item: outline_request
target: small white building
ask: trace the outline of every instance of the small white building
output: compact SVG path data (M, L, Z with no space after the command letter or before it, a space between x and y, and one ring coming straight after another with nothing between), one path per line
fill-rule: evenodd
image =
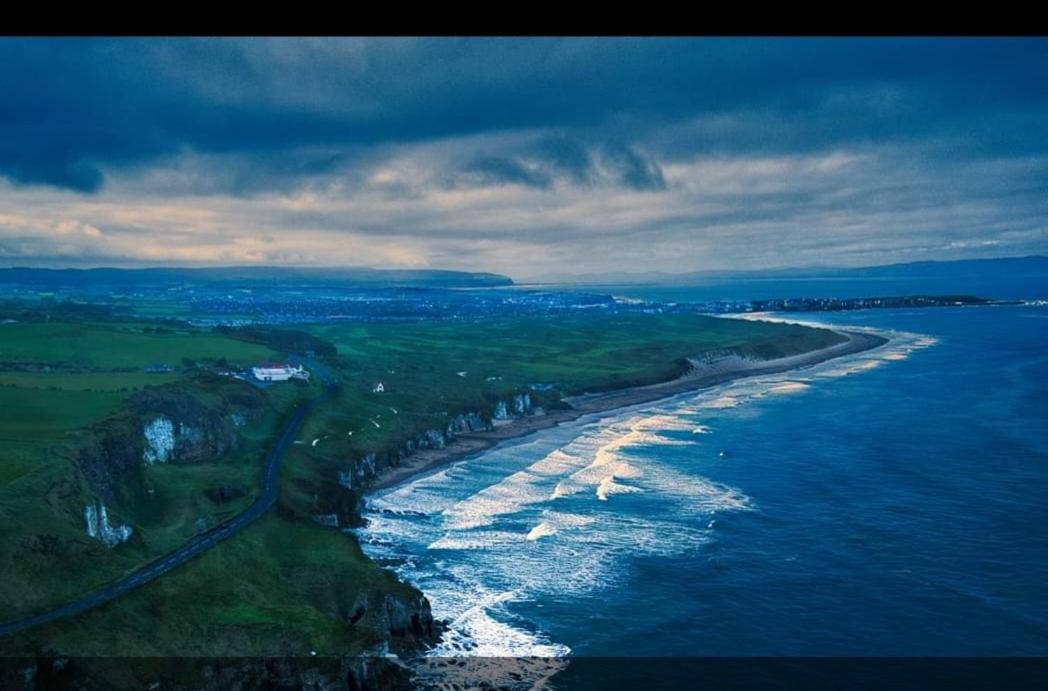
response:
M295 365L285 362L264 362L257 365L252 368L252 373L255 378L260 381L286 381L293 378L305 380L309 378L309 373L303 368L301 364Z
M372 393L383 393L385 390L384 384L381 382L377 382L372 388Z

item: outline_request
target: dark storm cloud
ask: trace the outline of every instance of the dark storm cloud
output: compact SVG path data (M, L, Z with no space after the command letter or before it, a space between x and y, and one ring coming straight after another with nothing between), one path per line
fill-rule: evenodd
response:
M54 263L342 263L479 268L529 276L547 271L722 268L1046 252L1048 246L1048 41L1040 39L428 39L422 40L0 39L0 260Z
M511 158L502 158L490 156L485 156L471 161L464 166L459 179L471 184L486 185L518 184L538 188L547 188L551 182L550 176L540 169L528 167L525 163Z
M662 170L654 160L629 147L620 145L605 147L605 157L615 176L619 178L624 185L637 190L655 190L664 189L666 185Z
M808 150L888 138L955 138L983 151L1044 151L1048 141L1042 122L1048 97L1048 43L1032 40L538 40L118 40L0 40L0 87L5 95L1 115L0 174L21 184L44 184L92 193L102 187L102 172L185 151L237 155L279 172L267 155L307 147L360 147L515 129L562 129L628 142L649 137L663 125L717 115L722 124L695 125L680 141L664 140L656 157L686 150ZM625 185L660 187L657 168L628 154L621 158ZM584 180L587 168L578 151L551 145L552 159ZM295 181L304 171L291 169L285 178Z
M565 136L556 136L543 139L534 145L534 155L558 174L574 182L582 184L591 181L593 174L593 163L592 158L586 148L576 141Z
M561 137L554 139L544 139L534 144L517 147L516 152L500 156L486 155L472 159L453 175L453 183L474 186L520 185L544 190L559 181L577 185L612 185L637 190L661 190L667 187L661 167L651 156L631 146L620 143L607 143L593 147L591 151L578 142Z

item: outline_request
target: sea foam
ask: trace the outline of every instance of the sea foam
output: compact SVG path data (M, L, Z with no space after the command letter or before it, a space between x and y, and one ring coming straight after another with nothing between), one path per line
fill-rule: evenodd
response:
M726 515L758 509L744 492L701 475L702 464L687 460L714 460L714 451L697 436L709 434L711 420L742 419L775 405L792 405L768 394L792 394L831 384L825 380L863 372L902 358L936 341L919 335L893 332L888 347L805 368L803 372L753 377L696 393L684 394L644 409L584 419L493 450L373 497L368 503L368 527L357 531L366 552L394 562L397 573L426 591L436 617L452 622L434 656L522 656L528 659L569 655L570 648L552 641L520 614L551 597L589 597L605 589L620 587L631 577L630 565L639 557L671 557L706 549ZM543 679L541 672L516 673L510 680ZM615 501L616 495L634 493L636 499Z

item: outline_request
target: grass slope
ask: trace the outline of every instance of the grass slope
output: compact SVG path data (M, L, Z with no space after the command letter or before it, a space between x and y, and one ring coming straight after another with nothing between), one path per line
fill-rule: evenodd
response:
M839 338L828 330L684 315L637 314L628 316L575 312L555 317L516 317L472 321L356 323L308 327L312 334L335 345L338 354L311 365L341 382L339 393L311 414L285 462L280 511L272 512L247 530L163 578L96 610L0 642L0 653L46 649L81 655L219 655L352 653L380 641L379 625L366 619L352 625L347 614L360 598L411 597L414 591L365 558L351 536L301 520L312 499L303 487L334 484L335 471L365 453L390 449L429 428L444 428L450 415L473 411L489 416L497 401L530 389L538 405L554 405L561 395L665 380L683 372L687 356L727 350L769 359L827 346ZM0 559L10 566L0 581L0 609L9 615L70 597L115 577L187 538L197 517L240 510L252 496L217 507L202 496L205 488L228 482L254 486L264 452L285 414L303 396L316 394L319 386L276 385L266 389L269 413L246 433L246 444L238 451L205 463L156 465L143 469L142 480L111 515L118 522L130 521L142 539L109 550L84 536L80 497L71 502L62 493L82 492L61 449L80 429L115 414L130 393L101 387L88 375L129 367L125 387L146 386L138 370L151 363L220 358L241 362L273 356L271 349L214 333L189 329L157 333L139 324L65 323L0 325L0 363L47 363L53 372L10 370L0 373L0 404L24 412L17 419L0 420ZM371 386L382 380L386 393L372 393ZM204 400L215 392L195 391Z
M685 370L684 358L711 351L729 350L766 359L796 354L832 344L840 338L831 331L793 325L725 319L693 315L638 314L625 316L575 312L553 318L523 317L470 321L376 323L317 326L311 332L335 344L341 357L336 368L344 383L338 399L313 415L304 428L305 440L321 439L309 452L334 458L391 448L427 429L445 427L449 415L470 411L490 413L496 401L537 386L550 392L530 391L535 400L550 402L562 395L670 380ZM383 382L385 393L372 393L375 382Z
M294 401L274 399L265 417L246 434L246 443L235 452L210 462L191 465L154 465L142 469L140 482L128 483L121 502L108 505L111 520L132 525L137 535L131 543L110 551L84 534L83 506L94 498L71 458L83 430L116 416L136 391L162 384L181 385L203 400L215 394L183 373L145 374L140 368L159 361L178 362L184 356L200 361L222 357L247 362L275 354L267 348L197 330L151 332L151 325L122 323L35 323L0 324L0 362L6 367L31 367L38 371L0 371L0 409L17 413L0 416L0 558L7 566L0 582L0 607L5 619L61 602L113 579L170 550L193 534L198 518L214 521L244 507L252 495L215 507L204 496L205 489L232 483L255 487L262 453L282 415ZM131 372L112 372L119 368L136 368Z

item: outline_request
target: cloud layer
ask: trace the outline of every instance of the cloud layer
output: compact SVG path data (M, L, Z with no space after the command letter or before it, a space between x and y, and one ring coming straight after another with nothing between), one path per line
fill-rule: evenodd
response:
M845 264L1048 252L1048 40L989 40L748 40L452 39L406 40L0 40L0 83L6 95L0 116L0 262L7 264L90 265L258 263L426 266L500 271L519 277L549 273L710 269Z

